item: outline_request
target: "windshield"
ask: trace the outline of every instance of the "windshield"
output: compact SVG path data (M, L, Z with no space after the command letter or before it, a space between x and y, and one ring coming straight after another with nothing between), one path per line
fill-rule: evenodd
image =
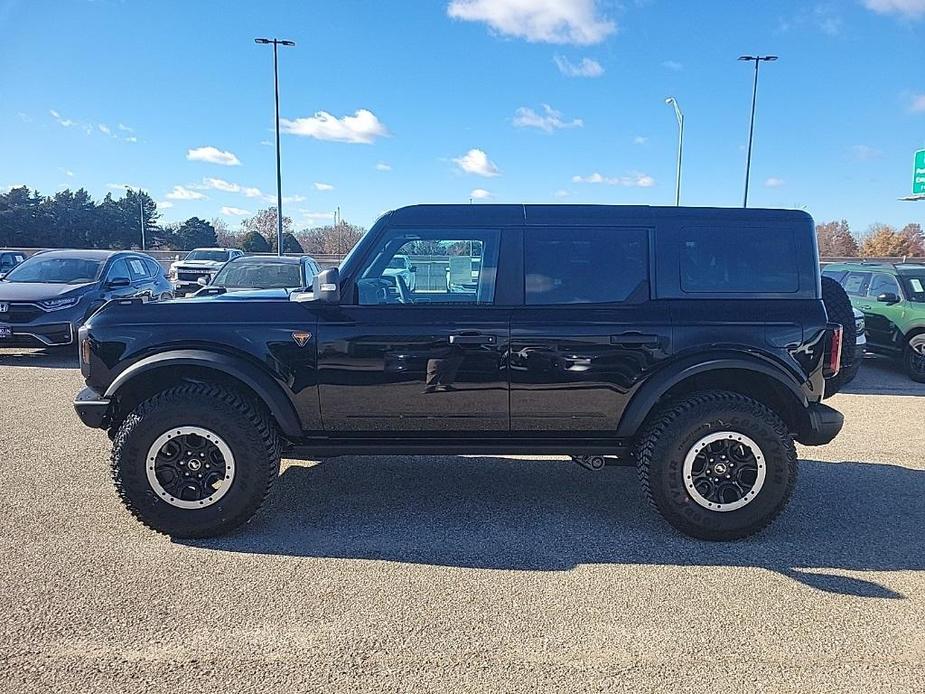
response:
M246 261L231 263L223 268L212 283L213 286L242 289L277 289L282 288L295 289L303 287L303 282L301 277L300 264L282 263L262 261Z
M212 261L223 262L227 261L229 255L228 251L214 250L194 250L189 253L184 260L189 260Z
M97 280L104 262L102 259L62 258L44 257L33 257L19 265L8 273L5 279L11 282L34 283L71 284L81 284L93 282Z
M921 303L925 303L925 271L920 274L910 275L907 274L899 276L901 277L910 301Z
M388 267L395 269L405 269L407 266L407 258L403 256L395 256L390 260Z

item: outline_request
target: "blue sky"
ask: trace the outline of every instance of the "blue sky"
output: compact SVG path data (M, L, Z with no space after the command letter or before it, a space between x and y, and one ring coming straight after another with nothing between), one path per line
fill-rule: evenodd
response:
M277 36L297 41L297 47L281 49L284 211L299 228L326 222L339 205L346 220L367 226L384 210L419 202L566 202L672 204L677 126L665 96L676 96L686 116L684 204L732 206L741 205L752 71L737 55L776 53L781 60L762 68L750 200L753 206L804 207L819 220L846 217L857 232L873 222L925 222L925 202L898 202L910 190L913 151L925 145L925 0L843 0L839 2L682 2L665 0L494 0L239 2L144 0L0 0L0 189L22 183L49 194L62 187L85 187L97 198L123 184L140 186L162 203L163 221L222 216L232 225L275 200L271 49L252 43L255 36Z

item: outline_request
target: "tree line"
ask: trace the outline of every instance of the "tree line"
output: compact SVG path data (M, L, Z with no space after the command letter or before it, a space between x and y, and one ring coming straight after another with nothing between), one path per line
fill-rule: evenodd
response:
M816 230L820 257L925 257L925 236L921 225L917 223L910 223L899 229L886 224L876 223L870 226L866 232L859 237L852 232L847 221L843 219L816 225Z
M277 251L277 212L275 207L267 208L244 220L239 231L233 231L220 217L208 221L194 216L182 222L162 224L156 202L145 192L128 190L119 199L109 193L97 203L84 188L60 191L48 197L21 185L0 194L0 247L25 248L59 248L136 249L141 247L142 218L144 222L145 247L149 249L172 250L188 250L198 247L232 247L255 253ZM291 218L283 216L283 253L346 254L365 232L364 228L344 222L294 231Z

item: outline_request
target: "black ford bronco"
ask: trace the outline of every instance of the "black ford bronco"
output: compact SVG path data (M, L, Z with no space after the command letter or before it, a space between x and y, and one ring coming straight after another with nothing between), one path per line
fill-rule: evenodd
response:
M280 458L315 459L346 454L568 454L590 462L611 456L637 465L646 497L672 526L694 537L725 541L750 535L769 524L784 508L797 478L795 443L825 445L841 430L842 415L821 402L840 366L842 329L826 317L812 218L797 211L566 205L417 205L384 214L338 268L323 270L305 290L268 298L238 292L155 304L116 299L99 310L79 332L81 367L87 385L74 402L83 423L108 431L113 441L112 472L118 494L136 518L153 529L178 537L203 537L225 532L250 520L278 475Z

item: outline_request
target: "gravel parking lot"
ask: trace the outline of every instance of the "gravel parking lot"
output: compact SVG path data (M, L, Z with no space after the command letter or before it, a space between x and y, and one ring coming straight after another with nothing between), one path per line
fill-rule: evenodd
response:
M79 424L70 403L82 380L70 358L36 351L0 349L0 549L0 664L0 690L9 692L350 691L626 691L925 692L925 385L915 385L887 361L869 359L854 384L831 402L847 415L846 430L831 446L801 449L800 479L791 506L771 529L748 541L726 545L697 542L676 534L643 504L634 470L617 466L591 473L561 458L344 457L314 464L287 463L265 512L241 532L216 541L179 543L154 534L132 520L116 499L108 478L108 438Z

